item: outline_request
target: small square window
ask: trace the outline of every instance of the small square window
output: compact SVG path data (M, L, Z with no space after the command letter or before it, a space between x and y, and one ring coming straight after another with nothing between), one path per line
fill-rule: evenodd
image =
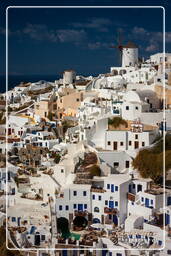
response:
M62 211L62 205L59 205L59 210Z
M138 110L138 106L136 106L135 109Z
M115 207L119 206L118 205L118 201L115 201Z
M73 208L76 209L77 205L75 204L74 203Z
M110 184L107 184L107 189L110 189Z
M115 186L115 191L118 191L118 186Z
M109 140L107 144L110 145L111 145L111 142Z
M87 209L87 204L84 204L84 209Z
M77 191L73 191L73 195L76 196L77 196Z
M125 145L124 144L121 140L120 145L121 146Z
M119 162L114 162L114 167L119 167Z
M141 201L144 202L144 198L142 196Z
M135 134L135 139L138 139L138 134Z
M145 142L142 142L142 146L145 146Z
M101 200L101 196L99 196L98 199Z
M153 200L151 200L151 205L153 205Z
M93 193L92 198L94 201L95 199L95 195Z
M69 206L67 204L65 208L66 210L67 212L69 210Z
M108 201L106 199L105 201L105 205L108 205Z
M12 222L15 222L16 221L16 217L12 217Z
M129 141L129 146L131 146L132 145L132 141Z
M83 196L86 196L87 194L87 192L85 191L83 191Z
M126 110L129 110L129 106L126 106Z
M64 173L64 171L65 170L61 169L61 173Z

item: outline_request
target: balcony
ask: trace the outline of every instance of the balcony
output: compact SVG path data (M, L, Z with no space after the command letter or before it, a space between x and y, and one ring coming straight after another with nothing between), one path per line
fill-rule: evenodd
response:
M118 210L115 208L111 208L105 207L104 209L104 213L107 214L115 215L118 214Z
M84 217L87 216L88 212L86 211L81 211L75 210L74 213L75 216L80 216Z
M92 187L91 190L91 192L102 193L106 192L107 191L102 188L98 188Z
M135 202L135 195L131 193L127 193L127 199L133 202Z

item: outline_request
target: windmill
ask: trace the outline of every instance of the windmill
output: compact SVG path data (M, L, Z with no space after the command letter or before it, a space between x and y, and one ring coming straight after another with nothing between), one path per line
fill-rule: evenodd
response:
M117 44L115 45L111 45L110 48L113 48L118 49L119 57L119 63L123 64L122 63L122 59L123 47L123 42L122 44L123 40L122 33L121 32L122 30L121 29L119 30L118 31Z

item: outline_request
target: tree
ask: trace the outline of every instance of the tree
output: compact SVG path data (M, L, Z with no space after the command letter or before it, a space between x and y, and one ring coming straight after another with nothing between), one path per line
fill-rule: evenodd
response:
M91 166L93 167L90 167L89 171L92 177L96 176L100 176L101 174L101 170L99 166L95 165Z
M115 117L113 118L108 120L108 125L110 125L114 127L115 128L119 127L121 125L125 125L123 126L128 127L128 125L126 121L127 120L125 120L120 117Z
M58 164L61 158L62 157L58 154L56 154L54 158L54 162L57 164Z
M61 218L57 218L57 231L61 233L62 233L62 237L66 239L67 238L70 236L69 223L67 219L63 217L59 217Z
M139 171L140 175L144 178L151 178L154 182L159 183L160 183L163 177L163 138L154 145L154 147L147 149L140 150L136 157L133 161L132 163L133 167ZM165 164L166 173L171 167L171 135L166 135L165 140L165 160L166 166Z

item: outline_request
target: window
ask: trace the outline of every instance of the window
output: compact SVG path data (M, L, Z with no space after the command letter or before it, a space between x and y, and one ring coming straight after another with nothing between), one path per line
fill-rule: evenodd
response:
M105 205L108 205L108 201L106 199L105 201Z
M75 205L74 203L73 208L76 209L76 204Z
M45 117L47 117L47 112L44 113Z
M98 199L101 200L101 196L98 196Z
M99 208L98 207L94 207L94 212L99 212Z
M151 205L153 205L153 200L151 200Z
M136 106L135 109L138 110L138 106Z
M87 209L87 204L84 204L84 209Z
M171 255L171 250L167 250L167 254L170 255Z
M138 134L135 134L135 139L138 139Z
M106 143L109 145L111 145L111 142L109 141Z
M61 173L64 173L64 171L65 170L61 169Z
M133 189L135 189L135 184L133 184Z
M145 142L142 142L142 146L145 146Z
M119 162L114 162L114 167L119 167Z
M118 205L118 201L115 201L115 207L119 206Z
M124 144L121 140L120 145L121 146L125 145Z
M93 193L92 198L94 201L95 199L95 195Z
M126 161L125 163L125 167L128 168L129 168L129 161Z
M79 102L79 98L77 98L76 101Z
M131 146L132 145L132 141L129 141L129 146Z
M16 217L12 217L12 222L15 222L16 221Z
M122 254L120 253L116 253L116 256L122 256Z
M83 191L83 196L86 196L87 194L87 192L85 191Z
M141 196L141 201L144 202L144 198L142 197Z
M107 189L110 189L110 184L107 184Z
M77 191L73 191L73 195L76 196L77 196Z
M62 211L62 205L59 205L59 210Z
M67 212L69 210L69 206L67 204L65 208L66 210Z
M129 110L129 106L126 106L126 110Z
M41 235L41 240L45 241L43 240L45 240L45 235Z
M118 191L118 186L115 186L115 191Z

